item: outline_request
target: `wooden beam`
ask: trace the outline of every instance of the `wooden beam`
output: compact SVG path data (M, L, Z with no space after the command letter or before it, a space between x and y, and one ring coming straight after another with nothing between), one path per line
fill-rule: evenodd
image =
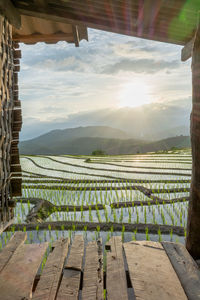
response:
M72 33L64 33L46 34L40 34L34 33L36 34L26 35L22 35L14 34L13 36L13 40L16 41L20 41L20 42L29 44L34 43L40 42L53 43L60 41L69 41L69 38L71 38L71 42L73 42L74 38L74 37Z
M195 38L193 50L192 61L192 104L191 123L190 127L191 133L192 157L192 172L191 191L188 211L187 232L186 243L186 247L195 260L200 258L200 209L200 83L199 85L200 79L200 25L198 25Z
M0 3L0 14L4 16L8 19L9 23L18 29L20 29L21 25L21 17L18 10L12 3L10 0L1 0Z
M73 33L74 41L76 47L79 47L79 37L78 30L78 26L74 25L72 25L72 29Z
M183 48L181 52L181 61L187 61L190 57L191 59L192 55L194 44L195 37L187 43Z

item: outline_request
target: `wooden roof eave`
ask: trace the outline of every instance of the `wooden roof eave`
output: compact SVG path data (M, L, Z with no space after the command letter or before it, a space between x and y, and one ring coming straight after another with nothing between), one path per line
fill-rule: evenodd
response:
M33 44L38 42L55 43L59 41L65 41L69 43L74 43L78 48L80 40L84 39L88 40L87 28L84 26L79 26L67 23L66 20L58 23L57 24L58 20L50 20L50 26L53 27L53 26L58 27L63 27L62 24L71 25L71 32L64 32L67 30L62 31L62 30L54 32L51 34L46 34L42 32L37 32L37 30L31 34L20 34L20 29L22 26L22 20L21 13L18 8L16 8L10 0L0 0L0 15L5 16L8 20L10 24L14 27L13 34L13 40L20 42L23 42L29 44ZM38 4L42 5L42 2L45 3L45 1L41 0L37 0ZM30 22L31 29L33 25L32 22Z
M185 2L184 0L154 1L144 1L140 16L140 1L136 0L132 1L110 0L109 2L97 0L88 1L72 0L65 1L59 0L45 1L45 7L40 5L39 0L32 1L28 0L25 5L24 1L16 0L12 0L22 14L75 25L84 25L93 28L147 39L177 44L184 45L191 40L195 33L196 25L196 18L197 12L195 8L187 9L184 8ZM186 19L180 21L179 17L182 12L186 15ZM179 20L174 26L173 23L174 18L175 19ZM190 32L188 34L188 27L190 28ZM154 14L152 18L152 11L154 11Z

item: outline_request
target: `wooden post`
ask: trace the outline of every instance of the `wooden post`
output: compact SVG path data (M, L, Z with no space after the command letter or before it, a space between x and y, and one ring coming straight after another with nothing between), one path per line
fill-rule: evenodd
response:
M200 258L200 25L198 25L195 38L192 57L192 102L191 125L190 129L191 131L192 159L193 159L192 168L191 193L190 197L188 213L187 232L186 244L186 248L195 259Z

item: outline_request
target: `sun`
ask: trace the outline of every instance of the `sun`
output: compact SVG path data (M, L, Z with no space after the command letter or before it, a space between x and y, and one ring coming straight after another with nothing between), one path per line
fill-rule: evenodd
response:
M129 82L123 85L119 93L119 106L122 107L136 107L151 103L152 101L150 93L150 89L148 85L144 82L139 81L135 81L133 82Z

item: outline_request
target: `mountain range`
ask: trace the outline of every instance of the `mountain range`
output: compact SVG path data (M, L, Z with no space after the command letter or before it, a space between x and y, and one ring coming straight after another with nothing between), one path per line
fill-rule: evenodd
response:
M141 139L133 139L125 132L121 130L106 126L89 126L85 127L70 128L62 130L53 130L36 138L19 143L20 154L33 155L38 155L42 154L47 155L62 155L66 154L81 155L89 155L95 150L101 150L110 155L123 154L130 154L141 153L164 150L168 150L174 147L179 148L190 147L190 137L182 135L156 141L149 141Z
M186 136L190 134L189 130L191 106L191 99L184 99L176 101L163 103L156 102L138 107L107 108L99 110L89 111L84 111L68 115L64 118L57 117L43 121L33 117L28 116L24 116L23 121L22 133L20 135L20 140L27 140L48 132L51 130L59 129L72 128L83 126L85 127L90 126L106 126L116 128L124 131L131 138L142 139L151 141L164 139L173 136L180 135L184 135Z

